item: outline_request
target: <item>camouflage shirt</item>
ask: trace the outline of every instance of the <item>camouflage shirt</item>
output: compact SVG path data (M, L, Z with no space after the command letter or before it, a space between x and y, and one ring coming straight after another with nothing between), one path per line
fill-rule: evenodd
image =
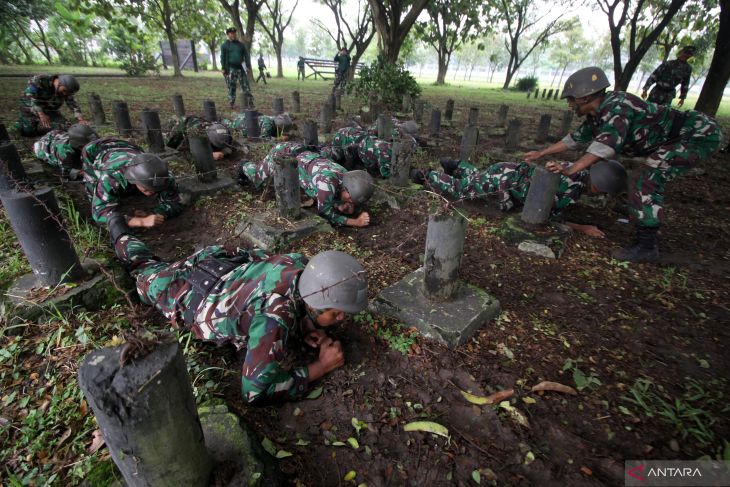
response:
M345 225L348 218L337 211L337 207L340 202L343 176L347 170L342 166L315 152L302 152L296 156L298 163L299 180L300 186L309 197L315 199L318 213L334 225Z
M134 156L144 152L142 148L124 140L112 138L103 138L86 145L82 151L81 159L83 164L84 175L87 192L91 200L92 218L99 223L106 223L110 215L117 212L120 198L136 191L136 186L128 181L124 175L124 169L131 161ZM166 189L157 193L159 204L153 211L168 218L176 216L183 210L176 182L171 174L171 181Z
M77 169L81 168L80 152L72 147L69 141L69 137L67 132L62 130L52 130L34 143L33 150L36 157L42 161L60 170L63 176L67 176L72 169Z
M36 113L49 112L57 112L64 102L73 111L75 118L81 118L82 114L81 110L73 95L62 96L56 92L53 81L59 77L55 75L36 75L30 79L24 93L24 98L25 104L31 111Z
M663 90L675 92L675 88L679 83L681 85L679 98L683 100L687 96L692 69L689 63L677 59L665 62L655 69L646 82L642 90L647 91L653 83Z
M221 123L231 131L235 131L238 135L243 137L247 136L245 121L245 113L241 113L233 119L227 119L225 118L221 119ZM277 137L278 133L276 125L274 121L274 117L263 115L259 115L258 119L261 135L261 137Z
M307 261L301 254L268 255L261 250L241 251L231 257L219 246L206 247L185 259L170 264L159 261L141 241L130 235L123 235L115 244L115 252L136 280L137 291L142 301L157 308L175 327L188 326L197 338L218 343L231 343L238 349L246 348L246 354L242 368L242 395L248 403L259 403L269 399L298 399L307 391L309 383L308 367L298 367L287 371L282 364L286 357L290 339L304 336L303 326L307 320L304 305L297 291L299 277ZM211 274L211 270L225 273L221 275Z

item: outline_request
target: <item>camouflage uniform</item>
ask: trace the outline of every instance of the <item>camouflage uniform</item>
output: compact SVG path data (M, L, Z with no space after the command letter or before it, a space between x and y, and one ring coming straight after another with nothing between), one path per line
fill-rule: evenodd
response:
M243 93L246 94L250 93L250 87L245 66L250 66L250 62L249 55L244 45L239 40L226 40L221 47L220 60L221 68L225 73L225 77L228 90L228 100L230 105L235 104L236 94L236 89L239 84Z
M357 149L357 154L359 159L368 171L372 174L386 179L391 176L392 150L392 142L380 139L374 136L370 135L362 138L358 144ZM403 136L411 139L412 145L416 145L416 140L409 136Z
M235 131L238 136L247 137L245 122L245 113L241 113L233 119L222 118L220 122L230 130ZM261 135L261 137L277 137L278 133L274 117L262 115L259 115L258 119Z
M513 208L516 203L522 205L526 199L531 179L536 166L523 162L519 163L505 162L494 164L481 171L467 162L461 161L454 173L453 177L439 171L429 171L425 174L426 184L436 192L452 199L472 199L483 198L490 195L496 195L499 201L500 210L507 211ZM588 188L589 171L581 171L572 176L561 176L552 211L556 213L578 200ZM564 167L569 167L569 163L564 163Z
M243 173L253 184L256 189L260 189L273 176L274 170L274 159L278 157L289 158L293 158L304 151L308 150L303 144L295 142L281 142L274 146L260 163L249 161L241 161L239 168L239 173Z
M344 127L335 132L331 145L322 149L321 153L336 160L341 160L345 158L345 152L356 153L359 142L369 134L366 131L359 127Z
M301 76L301 80L305 80L305 61L301 58L297 63L297 79L299 80Z
M259 80L263 80L264 84L267 84L266 77L266 66L264 60L260 57L258 60L258 67L259 73L255 83L259 83Z
M261 250L241 251L231 257L219 246L206 247L187 258L173 263L161 262L141 241L130 235L124 235L115 242L115 252L135 279L138 293L143 302L156 308L176 327L189 328L197 338L219 344L230 343L238 349L247 349L241 372L242 396L247 403L261 403L268 400L299 399L306 393L309 385L309 374L306 365L286 370L282 364L286 357L290 340L304 337L308 321L304 304L298 292L299 278L308 261L300 254L268 255Z
M338 53L334 58L334 61L338 63L338 65L335 70L335 79L333 87L333 91L340 87L344 88L347 81L347 78L350 66L351 59L349 54L342 54Z
M128 181L124 175L123 170L131 161L134 156L144 152L142 148L124 140L112 138L103 138L87 144L82 151L81 157L87 194L91 201L92 218L98 223L105 224L111 215L117 212L120 198L136 191L136 186ZM153 210L154 213L162 215L166 218L171 218L178 215L182 210L180 198L175 180L171 177L170 184L166 189L157 193L159 205Z
M33 150L36 157L42 161L60 170L62 176L67 177L72 169L77 169L81 168L80 151L73 148L70 143L68 132L61 130L52 130L34 143Z
M716 151L720 146L721 132L717 121L699 112L690 110L683 112L645 101L634 95L622 92L608 92L600 105L596 117L588 116L584 123L572 134L562 140L570 150L587 145L587 152L605 159L611 159L620 153L646 157L646 167L630 182L630 211L642 227L658 227L663 216L664 190L665 183L683 174Z
M25 136L42 135L52 129L66 129L70 124L59 111L64 102L73 112L75 118L80 119L82 115L81 110L73 95L62 96L57 93L52 82L59 77L50 75L36 75L29 80L23 96L19 101L19 119L15 126L20 133ZM51 128L47 129L40 126L39 113L45 113L50 119Z
M649 102L670 106L676 95L676 85L681 83L680 92L680 100L684 100L687 96L692 69L690 64L677 59L665 62L655 69L648 79L643 88L643 91L648 91L652 84L656 84L647 98Z
M170 120L168 135L166 146L182 151L189 150L187 136L188 132L194 129L205 131L212 123L200 117L194 116L189 116L181 117L173 116ZM212 145L213 150L222 152L227 155L231 154L235 151L232 143L231 146L219 148L219 147ZM220 123L227 127L231 131L230 127L222 120Z

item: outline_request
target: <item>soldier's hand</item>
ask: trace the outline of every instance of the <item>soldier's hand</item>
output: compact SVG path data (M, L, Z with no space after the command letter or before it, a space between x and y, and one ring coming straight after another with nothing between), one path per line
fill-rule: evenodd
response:
M225 155L223 152L218 151L214 151L213 154L213 159L217 161L223 159Z
M344 365L344 357L341 346L340 341L334 341L330 338L326 338L320 343L319 361L322 367L322 372L325 374L330 372Z
M641 97L642 99L646 99L648 95L647 91L645 89L643 92L642 90Z
M129 227L146 228L152 228L163 223L165 221L165 217L161 215L157 214L153 214L143 217L135 217L129 220L128 225Z
M583 229L582 231L587 235L596 238L605 238L605 233L603 232L597 227L593 225L586 225Z
M45 128L49 128L51 127L50 118L44 113L42 112L38 114L38 115L41 127Z
M370 216L368 212L362 212L355 220L356 224L354 225L357 227L365 227L369 225L370 223Z
M304 339L305 343L311 347L316 348L322 344L325 339L329 338L327 334L323 330L315 329L307 334L307 335Z
M526 162L533 162L542 157L542 155L541 151L531 151L526 153L523 157Z
M678 107L682 107L684 102L684 99L679 99L677 106Z
M563 166L557 162L555 161L550 161L546 163L545 168L552 173L563 174L564 170Z

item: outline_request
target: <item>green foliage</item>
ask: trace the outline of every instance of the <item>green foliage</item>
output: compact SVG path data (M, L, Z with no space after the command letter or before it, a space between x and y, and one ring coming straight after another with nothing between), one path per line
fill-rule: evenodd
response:
M352 93L365 100L371 92L378 93L381 101L390 109L396 109L401 106L403 94L410 93L414 98L420 95L421 89L412 74L400 63L387 63L383 56L379 55L377 59L368 66L363 67L358 78L348 85L348 93Z
M126 72L129 76L145 76L149 71L159 75L159 68L156 64L154 57L149 49L150 40L146 34L137 29L131 30L128 25L115 24L109 29L105 45L105 49L116 57L121 61L120 68Z
M404 326L401 324L395 324L388 326L385 324L375 320L371 314L366 312L362 312L354 316L354 322L359 323L366 324L374 328L376 336L386 342L390 348L405 355L408 354L412 346L417 343L416 337L408 330L403 330Z
M535 76L526 76L518 79L515 86L518 91L526 92L531 91L538 87L538 78Z
M568 371L572 370L573 379L578 390L581 391L585 389L594 389L602 385L602 382L595 374L591 372L587 374L581 369L579 367L580 362L582 362L582 359L571 360L573 359L567 359L563 367L562 371Z

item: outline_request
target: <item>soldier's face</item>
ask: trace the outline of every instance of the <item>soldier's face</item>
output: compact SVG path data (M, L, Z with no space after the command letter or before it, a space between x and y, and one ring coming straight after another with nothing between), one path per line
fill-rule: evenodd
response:
M318 326L325 327L333 326L342 322L347 318L347 314L345 312L331 308L322 312L318 315L316 319L316 323Z
M56 88L56 92L60 95L62 96L66 96L68 93L68 91L66 87L59 84Z
M227 35L228 39L232 41L236 39L236 32L228 32Z
M339 212L343 214L350 215L354 213L355 209L355 205L350 195L347 191L342 191L340 197L340 203L337 208Z
M585 98L580 98L576 99L575 97L567 97L566 99L569 106L578 116L583 116L589 113L590 110L588 109L589 101Z
M152 190L144 187L138 184L134 184L140 192L141 193L145 196L147 197L154 196L156 193Z

